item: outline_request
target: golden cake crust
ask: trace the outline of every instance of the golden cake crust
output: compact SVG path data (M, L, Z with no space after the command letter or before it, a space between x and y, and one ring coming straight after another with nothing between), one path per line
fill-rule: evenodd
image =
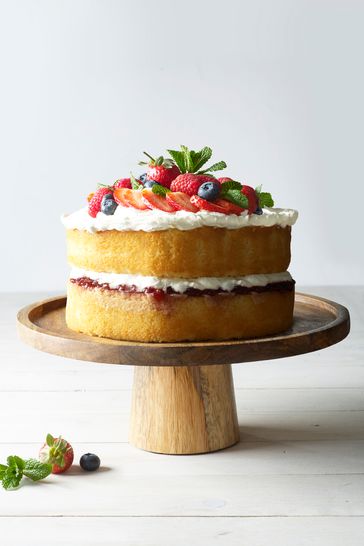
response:
M254 227L250 226L237 229L203 227L186 231L174 229L150 232L136 231L118 231L114 230L91 233L79 230L67 230L67 250L69 263L78 268L100 272L124 273L173 278L188 278L210 276L241 276L255 274L273 273L285 271L290 264L290 250L291 230L290 226Z
M245 295L231 294L198 297L178 295L167 295L160 301L151 295L140 293L133 294L98 288L88 288L69 282L66 315L66 322L70 329L91 335L123 340L132 340L148 342L173 342L189 340L217 340L258 337L282 332L291 326L293 318L294 291L279 291L253 292Z

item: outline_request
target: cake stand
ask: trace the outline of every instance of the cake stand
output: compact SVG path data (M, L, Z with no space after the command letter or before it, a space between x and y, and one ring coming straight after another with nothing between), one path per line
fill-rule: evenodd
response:
M254 339L216 342L152 343L126 342L88 336L69 330L65 323L65 311L66 297L56 297L35 303L24 308L18 313L18 328L21 339L38 350L74 359L103 363L135 366L129 440L132 445L148 451L167 454L191 454L212 452L231 446L239 441L239 433L232 375L231 364L265 360L292 356L322 349L339 342L349 334L350 318L346 308L332 301L298 292L295 297L294 323L291 329L280 335Z

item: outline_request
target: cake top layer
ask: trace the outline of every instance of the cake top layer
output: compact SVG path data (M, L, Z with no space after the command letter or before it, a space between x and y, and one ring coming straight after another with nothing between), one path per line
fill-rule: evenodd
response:
M121 231L162 231L170 229L176 229L184 231L206 226L231 229L237 229L249 226L256 226L267 227L277 225L282 227L291 226L295 223L298 215L297 211L292 209L264 208L262 215L249 214L244 210L240 215L203 211L199 211L195 213L181 210L172 214L159 210L140 210L118 206L112 216L99 212L95 218L91 217L86 207L69 215L62 216L62 222L67 229L85 230L91 232L114 230Z
M247 226L283 226L292 225L296 220L298 214L295 210L274 208L274 202L270 193L262 191L261 186L255 188L228 177L218 178L212 173L226 168L226 162L220 161L206 167L212 155L211 148L205 147L198 151L189 150L186 146L181 146L181 150L166 150L170 157L166 159L162 156L155 158L144 152L149 161L138 163L146 166L146 171L137 178L130 174L130 178L121 178L111 185L100 184L96 191L88 195L88 207L63 218L63 222L68 229L87 230L91 232L111 230L154 231L172 229L189 230L204 226L235 229Z

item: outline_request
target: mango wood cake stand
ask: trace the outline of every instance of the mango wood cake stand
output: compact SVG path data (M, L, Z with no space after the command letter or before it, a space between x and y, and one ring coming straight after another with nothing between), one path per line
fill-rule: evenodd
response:
M346 308L334 302L313 296L297 293L295 301L294 326L283 334L264 338L221 342L145 343L118 341L79 334L68 329L65 323L65 297L57 297L38 302L22 309L18 314L18 328L21 339L39 350L65 357L101 363L135 365L130 434L129 439L132 445L148 451L169 454L188 454L212 452L231 446L239 441L239 434L231 366L232 363L258 361L296 355L322 349L340 341L347 336L350 326L349 314Z

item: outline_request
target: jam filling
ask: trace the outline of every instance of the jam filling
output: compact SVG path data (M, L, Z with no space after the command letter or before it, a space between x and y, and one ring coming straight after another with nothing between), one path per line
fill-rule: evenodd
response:
M230 291L226 291L221 288L217 289L203 289L189 288L183 293L176 292L172 287L168 287L164 290L153 287L148 287L141 290L134 285L120 285L114 288L107 283L100 284L98 281L85 277L74 279L70 279L71 282L85 288L95 288L120 292L131 294L147 294L153 296L159 300L167 295L200 297L203 296L210 296L236 294L245 295L245 294L275 291L284 292L294 290L295 281L293 280L270 283L264 286L246 287L237 285Z

